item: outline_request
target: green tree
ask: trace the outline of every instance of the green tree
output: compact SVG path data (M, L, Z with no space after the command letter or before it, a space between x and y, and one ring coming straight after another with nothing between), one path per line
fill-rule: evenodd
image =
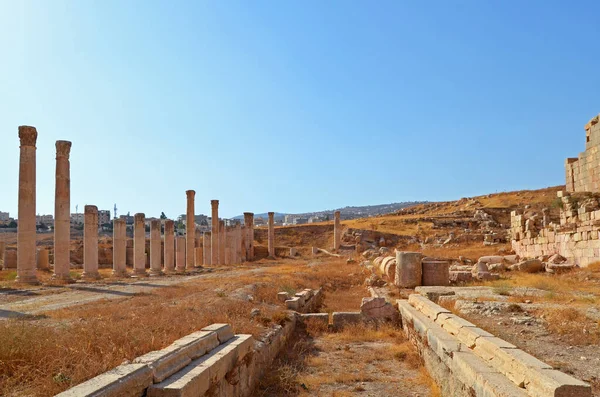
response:
M167 217L164 212L161 212L160 219L162 220L166 220L167 218Z

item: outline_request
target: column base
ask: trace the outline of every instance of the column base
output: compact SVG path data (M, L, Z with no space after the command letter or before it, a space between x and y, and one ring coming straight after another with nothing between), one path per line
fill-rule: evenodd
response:
M19 275L17 276L15 281L19 283L33 285L37 285L41 284L36 275L34 274L32 275Z
M150 270L149 275L151 277L155 277L164 275L164 273L160 270Z
M147 276L147 274L146 269L134 269L133 275L130 276L133 277L143 277Z
M59 282L64 283L69 283L67 284L73 283L76 281L69 275L71 274L53 274L52 279Z
M97 272L85 272L85 270L82 274L82 280L97 280L101 278L100 274Z
M112 277L119 278L125 278L129 277L129 275L126 270L116 270L118 271L113 270L112 273Z

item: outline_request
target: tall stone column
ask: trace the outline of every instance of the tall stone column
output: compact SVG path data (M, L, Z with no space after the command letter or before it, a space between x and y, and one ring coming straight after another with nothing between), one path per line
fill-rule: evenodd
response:
M145 244L146 240L145 235L145 213L136 213L134 216L134 274L139 276L146 275L146 270L145 263L146 265Z
M241 263L246 262L247 260L246 253L247 255L246 246L246 230L247 230L245 226L241 226L240 247L241 252L240 253L240 259Z
M195 266L198 267L202 267L203 261L203 249L202 232L199 230L195 230Z
M254 258L254 214L250 212L246 212L244 215L244 220L246 232L245 241L246 259L251 262Z
M218 264L220 265L224 265L225 263L225 247L226 242L225 231L225 224L224 220L220 220L218 229L219 231L218 245L219 255L219 260Z
M203 235L203 264L204 266L211 265L211 258L212 254L211 245L211 233L209 232L204 232Z
M211 261L211 265L215 265L219 264L219 235L220 237L219 228L219 217L218 212L219 200L211 200Z
M162 274L161 251L161 220L152 220L150 227L150 276L157 276Z
M195 262L195 190L186 190L187 201L186 222L186 268L189 270L194 268Z
M334 250L338 250L340 248L341 242L341 232L340 215L340 211L335 211L334 214Z
M35 127L27 126L19 126L18 130L20 142L19 184L18 199L18 219L17 242L17 281L25 283L37 284L38 280L36 274L36 149L37 131Z
M274 212L268 212L268 249L269 257L275 258L275 241L274 220Z
M242 255L243 248L242 237L242 228L241 223L237 223L235 227L235 255L236 259L235 263L237 263L241 264L243 260Z
M174 224L174 220L165 220L164 225L164 267L166 273L172 273L174 270L175 262L174 264L175 247Z
M54 245L54 271L53 278L63 281L71 282L70 271L70 163L69 159L71 146L71 142L58 140L56 143L56 161L55 184L55 204Z
M86 205L84 208L84 261L83 268L84 270L82 276L83 279L96 279L100 277L98 271L98 210L96 206L92 205Z
M126 221L123 219L113 219L113 269L112 273L114 277L123 277L127 275L126 266Z
M183 236L176 236L176 272L181 273L185 272L185 265L186 252L185 254L186 246L186 238Z

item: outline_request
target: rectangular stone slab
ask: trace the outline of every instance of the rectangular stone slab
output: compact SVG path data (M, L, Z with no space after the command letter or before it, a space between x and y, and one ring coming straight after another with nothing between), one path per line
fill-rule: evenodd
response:
M153 378L152 370L145 364L124 364L91 379L59 394L55 397L134 397L143 396L147 388L152 384Z
M229 324L220 323L216 323L203 328L202 331L216 332L219 342L222 344L235 336L234 335L232 328Z
M450 311L436 304L425 297L421 295L417 294L411 294L408 299L409 303L428 317L433 320L436 320L438 316L443 313L451 314Z
M198 358L219 345L219 341L215 332L207 331L198 331L176 341L166 348L148 353L135 359L133 363L141 363L146 364L153 370L153 382L157 384L189 364L194 359Z
M254 341L251 335L237 335L232 338L211 351L210 353L198 359L193 361L187 366L175 374L160 383L152 385L148 388L147 397L188 397L203 396L210 387L212 382L218 382L240 361L248 354L254 345Z

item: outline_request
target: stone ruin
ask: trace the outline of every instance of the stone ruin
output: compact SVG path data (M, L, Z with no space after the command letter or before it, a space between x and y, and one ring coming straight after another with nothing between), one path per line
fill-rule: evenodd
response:
M161 235L162 222L157 220L151 222L150 248L148 257L145 230L145 214L137 213L134 217L134 234L132 244L127 239L125 221L118 219L113 220L113 245L112 254L113 276L118 277L129 276L126 265L131 264L133 268L132 276L148 276L147 265L151 276L185 272L207 265L228 265L254 260L254 213L244 213L245 224L227 228L218 215L219 200L211 200L212 231L197 236L194 222L186 222L186 237L175 237L174 220L164 220L164 235ZM50 269L50 254L46 248L36 249L36 145L38 134L35 127L21 125L18 129L20 144L17 249L6 248L4 242L0 247L0 258L4 269L17 269L17 282L38 284L37 269ZM53 279L64 282L73 282L70 273L70 160L71 142L58 140L56 145L55 204L55 220L53 256ZM98 210L95 205L86 205L84 212L83 265L83 280L99 279ZM195 209L195 191L189 189L186 193L187 201L186 219L194 219ZM270 212L269 232L269 255L275 257L275 238L273 216Z

